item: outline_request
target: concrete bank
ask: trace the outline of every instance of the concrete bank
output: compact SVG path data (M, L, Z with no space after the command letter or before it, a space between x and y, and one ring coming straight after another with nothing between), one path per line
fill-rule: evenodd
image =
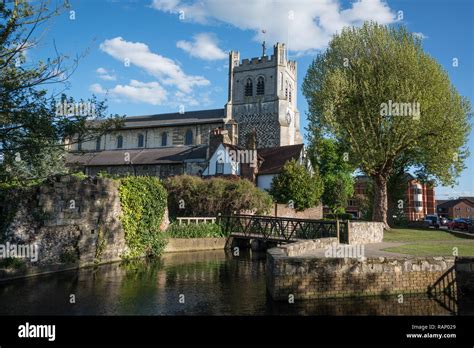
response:
M165 253L176 252L192 251L211 250L224 249L226 245L227 238L169 238L166 246L164 251Z

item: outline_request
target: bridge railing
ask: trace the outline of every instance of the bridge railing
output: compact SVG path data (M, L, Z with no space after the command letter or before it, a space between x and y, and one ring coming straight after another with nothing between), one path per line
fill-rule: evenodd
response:
M217 221L222 227L224 231L227 235L240 236L246 238L257 238L265 240L270 240L288 242L303 239L312 239L334 237L338 238L342 243L346 243L348 226L347 221L318 220L254 215L230 215L226 216L219 216Z

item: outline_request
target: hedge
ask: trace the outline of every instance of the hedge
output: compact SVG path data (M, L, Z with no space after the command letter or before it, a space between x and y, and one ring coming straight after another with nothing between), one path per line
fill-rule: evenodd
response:
M170 225L166 231L167 237L172 238L215 238L226 237L226 236L220 225L213 223L187 224L179 224L175 222Z
M168 207L170 216L215 216L219 213L224 214L230 214L237 211L251 210L258 214L264 214L270 212L272 205L272 199L269 194L257 188L254 184L247 180L243 179L234 179L234 180L219 178L204 179L194 176L182 175L169 178L163 182L168 192Z

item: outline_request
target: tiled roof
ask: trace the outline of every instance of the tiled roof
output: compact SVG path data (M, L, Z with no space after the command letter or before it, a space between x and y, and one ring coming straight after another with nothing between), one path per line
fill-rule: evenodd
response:
M470 196L462 196L458 198L462 199L466 199L474 203L474 197Z
M304 146L303 144L294 145L275 147L256 150L258 154L263 158L263 162L260 168L259 167L258 175L267 174L276 174L280 173L282 168L288 160L294 159L297 160L300 156Z
M200 124L207 123L216 123L223 122L224 116L224 109L212 109L210 110L204 110L192 111L181 113L171 113L142 116L131 116L125 117L123 128L127 129L134 128L146 128L160 126L175 126L200 123Z
M67 156L67 163L91 166L107 166L132 164L139 165L162 164L175 164L193 160L205 160L206 154L207 146L176 146L174 147L168 147L148 149L123 150L112 150L88 153L69 153ZM125 156L127 152L129 154L130 162L125 162Z
M450 200L445 202L437 205L437 208L446 209L450 208L462 202L463 202L473 207L474 207L474 202L471 201L465 198L458 198L460 199Z

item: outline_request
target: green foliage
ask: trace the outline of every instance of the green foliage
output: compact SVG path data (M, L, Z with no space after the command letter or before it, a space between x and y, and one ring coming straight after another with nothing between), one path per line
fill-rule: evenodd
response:
M324 217L327 219L332 220L336 219L343 220L351 220L353 219L353 215L349 213L339 213L337 214L328 214Z
M327 205L332 213L340 212L344 212L347 205L347 200L354 194L354 181L352 174L354 167L349 164L348 158L348 154L335 139L324 138L314 135L310 138L311 142L308 153L314 168L318 170L323 182L324 188L322 199L323 204Z
M103 252L105 249L107 243L108 235L108 229L103 226L99 226L98 231L96 246L96 251L94 261L94 263L99 263L101 259Z
M311 174L305 166L298 164L294 159L286 163L282 169L281 173L274 177L271 186L270 193L277 202L287 204L291 201L293 202L295 209L300 210L316 206L318 204L323 191L323 183L318 173Z
M73 173L70 174L70 175L81 180L83 180L87 178L88 176L86 174L81 171Z
M212 223L188 224L179 224L175 222L170 225L167 230L166 233L169 238L215 238L226 237L226 236L220 225Z
M128 257L132 258L146 255L155 256L160 255L166 244L166 240L164 235L160 229L167 203L167 192L158 178L154 177L128 177L119 180L120 184L119 191L122 213L121 219L125 232L125 239L130 251Z
M27 50L39 44L35 30L46 24L65 7L60 5L53 9L41 2L17 1L4 2L0 3L0 150L4 158L0 166L0 183L24 186L39 183L52 174L66 174L65 161L66 150L63 140L67 139L71 145L79 139L84 141L92 139L121 124L122 120L117 116L105 119L106 103L94 97L84 100L75 101L72 97L61 96L58 100L55 94L48 93L44 86L55 84L59 85L57 89L65 89L63 85L76 68L77 60L70 67L66 62L68 57L56 51L53 58L43 61L25 60ZM94 114L59 112L57 106L64 104L89 105ZM91 120L101 120L101 122L91 122Z
M26 270L27 266L25 260L20 258L15 258L9 257L11 258L5 258L0 260L0 268L12 269L19 270Z
M266 213L270 211L272 204L272 200L268 193L262 191L253 185L250 181L242 179L234 180L230 180L222 178L213 178L205 180L195 176L182 175L169 178L163 181L169 196L168 205L169 211L171 216L215 216L219 213L224 215L243 210L253 210L258 214Z
M409 32L402 26L389 27L366 22L362 27L347 27L333 37L327 50L318 56L309 68L303 84L303 92L309 103L309 130L316 136L327 134L335 138L349 153L349 160L366 174L375 179L377 185L374 203L374 217L386 222L387 205L386 184L388 177L395 171L401 168L413 167L444 185L452 184L463 169L468 153L466 145L470 130L469 115L471 108L467 99L460 96L450 81L448 75L434 59L424 52L419 38ZM382 111L389 102L419 104L421 114L409 116L384 115Z

